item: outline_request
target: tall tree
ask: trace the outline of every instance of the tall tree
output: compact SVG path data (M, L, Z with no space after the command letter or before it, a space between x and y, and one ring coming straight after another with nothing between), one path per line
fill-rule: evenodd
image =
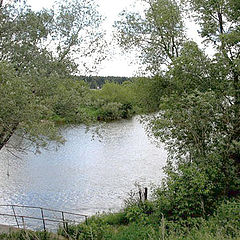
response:
M129 12L123 11L121 14L121 19L115 23L115 28L118 30L116 35L119 43L124 49L131 49L135 46L141 53L139 57L142 61L143 65L146 65L148 71L150 71L154 76L162 70L161 66L169 64L174 58L178 56L183 42L185 38L181 11L175 0L143 0L144 3L147 7L143 14L136 12Z
M170 154L177 165L171 164L168 170L174 169L181 175L180 167L185 163L187 167L194 162L198 169L206 173L213 183L218 181L214 193L216 197L239 195L240 184L239 180L240 172L240 107L239 103L240 85L239 81L240 31L240 6L238 0L219 0L215 1L199 0L184 0L180 6L180 2L156 0L157 1L148 1L148 6L143 17L139 15L130 13L124 13L125 18L116 24L119 30L118 34L120 46L127 48L136 45L144 53L141 57L154 75L161 75L161 81L165 79L165 91L160 91L159 104L159 114L150 119L149 131L167 146ZM183 25L180 17L183 13L184 8L193 15L196 22L200 27L200 33L206 45L210 44L215 50L214 56L208 57L206 52L198 47L197 43L191 42L184 38ZM162 72L161 64L164 59L166 66Z
M186 1L189 5L192 11L196 13L197 17L195 17L196 22L200 24L201 28L200 32L205 41L213 43L213 46L217 48L218 54L215 55L215 62L223 64L228 70L227 77L231 88L231 92L226 93L233 98L231 102L232 106L234 110L233 122L232 122L235 132L232 137L239 141L240 131L240 70L239 66L240 52L240 2L236 0L229 0L207 1L190 0Z
M61 140L53 124L48 117L56 106L57 96L50 99L51 94L58 94L52 89L62 89L59 85L63 86L67 88L68 83L63 79L68 77L72 74L78 72L81 65L78 61L79 57L93 57L93 61L98 62L103 59L104 35L100 28L102 18L96 9L96 5L93 0L76 0L72 1L59 1L53 10L42 10L37 12L33 11L24 1L19 3L8 4L1 7L0 22L0 71L1 75L0 90L1 97L0 126L0 150L8 143L11 136L16 133L21 136L30 140L38 145L45 145L49 139ZM81 84L77 86L73 82L74 88L79 87L79 92L85 91L85 86ZM61 94L65 94L69 97L69 91L61 91ZM72 80L68 80L70 85ZM81 102L78 97L79 105Z

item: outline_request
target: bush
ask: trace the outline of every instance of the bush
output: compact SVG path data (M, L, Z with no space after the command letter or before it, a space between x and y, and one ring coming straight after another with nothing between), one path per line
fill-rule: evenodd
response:
M240 232L240 199L232 199L234 200L224 202L219 206L214 215L212 218L213 223L221 228L221 232L226 235L233 237L239 236Z
M189 164L181 164L176 171L171 165L166 170L168 175L160 188L156 190L155 195L155 202L156 212L161 218L162 214L169 220L187 220L190 218L204 218L208 215L212 213L217 203L215 199L213 199L212 195L213 183L209 179L207 175L204 171L200 171L196 164L187 165Z
M61 228L58 230L58 234L71 239L71 238L81 240L93 239L97 240L104 239L111 239L112 233L113 233L111 225L107 222L104 215L97 215L88 219L88 222L77 225L71 225L68 227L68 231L65 231L67 230Z
M114 102L110 102L105 104L100 108L98 113L99 119L100 120L109 121L122 118L121 117L121 113L120 108L121 110L122 104L120 103Z

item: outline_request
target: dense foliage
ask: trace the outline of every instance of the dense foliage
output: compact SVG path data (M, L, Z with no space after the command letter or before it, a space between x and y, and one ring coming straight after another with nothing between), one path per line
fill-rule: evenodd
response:
M131 81L131 78L127 77L123 77L109 76L74 76L74 79L77 80L84 80L89 85L90 89L101 89L104 84L108 82L112 82L121 84L126 81Z
M213 214L215 208L222 199L238 197L240 193L240 77L239 61L240 47L240 6L238 1L220 1L188 0L184 1L162 0L144 0L146 8L143 13L123 12L119 21L115 24L120 45L126 49L130 49L133 45L139 47L140 57L146 69L146 73L152 74L152 79L157 79L158 93L153 93L158 105L158 114L148 118L148 132L164 143L169 151L169 162L165 169L167 176L162 186L158 190L159 208L161 213L165 214L172 219L186 219L190 217L203 217ZM212 47L215 53L211 57L193 41L188 39L184 31L184 22L182 17L188 11L201 28L199 32L206 45ZM155 85L150 91L157 90Z
M0 149L7 145L15 149L18 146L11 146L8 141L12 135L16 134L23 139L27 138L37 146L45 146L49 140L62 141L52 120L52 116L63 115L74 120L78 120L78 109L80 105L87 102L87 91L88 87L84 84L70 79L70 75L75 74L84 66L85 70L90 68L85 64L80 64L76 62L76 58L92 57L94 66L104 58L103 49L105 43L103 38L104 33L100 28L102 18L96 9L94 2L86 0L82 1L75 0L73 1L58 1L52 10L43 10L35 12L23 1L1 2L0 15L0 98L1 105L0 114Z
M104 214L93 217L89 219L88 223L84 223L77 226L70 226L68 231L59 228L59 234L68 238L81 240L94 239L100 240L104 239L127 240L152 239L169 240L181 240L186 239L203 240L216 240L231 239L240 240L240 227L239 218L240 202L238 201L225 202L217 208L214 215L207 220L200 218L196 220L190 218L186 221L180 221L176 222L168 220L164 215L159 216L154 214L158 211L154 207L158 204L154 202L152 203L146 202L143 204L138 205L134 204L128 207L123 211L118 213Z

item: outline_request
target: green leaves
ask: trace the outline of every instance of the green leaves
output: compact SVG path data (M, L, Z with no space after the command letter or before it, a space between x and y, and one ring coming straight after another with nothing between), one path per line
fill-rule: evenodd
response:
M19 77L16 73L12 67L5 63L0 63L0 72L1 76L0 89L1 102L0 115L0 149L6 145L11 136L15 133L20 136L24 138L29 139L37 145L35 146L42 146L46 145L47 140L54 140L61 141L61 139L57 133L57 129L53 128L53 124L45 119L52 114L50 107L46 106L40 97L34 94L32 87L33 82L30 78L26 77ZM15 151L16 150L21 150L16 147Z
M58 52L57 60L60 62L64 60L65 58L81 60L83 65L89 65L86 60L87 57L91 57L91 61L94 63L88 69L84 69L84 66L78 66L82 71L89 70L92 68L95 69L97 64L102 61L105 57L104 52L104 48L106 43L104 39L105 32L101 28L101 24L103 20L102 16L98 12L96 3L92 0L85 0L81 1L79 0L69 1L63 0L65 1L58 1L57 7L54 19L53 26L55 30L54 34L54 38L57 54Z
M86 84L74 81L70 76L80 70L80 66L84 72L86 69L84 65L79 66L79 57L93 57L94 67L96 67L96 63L104 59L103 48L105 43L103 39L104 34L99 27L103 19L98 12L95 4L93 0L85 0L63 1L58 2L53 10L43 10L36 12L32 11L30 7L26 5L25 1L19 3L7 4L1 7L0 22L0 92L1 99L0 102L1 106L0 113L0 149L7 144L10 138L13 134L17 134L21 138L26 138L36 146L45 146L50 139L58 142L62 142L57 129L51 120L58 114L70 121L80 122L82 119L79 108L88 101L88 93Z
M174 59L172 63L169 67L168 76L170 80L173 89L171 90L178 92L180 95L184 93L190 93L194 90L198 89L200 91L204 91L212 89L216 87L215 81L213 79L211 75L211 62L209 58L205 54L202 50L201 51L195 42L186 42L180 52L180 56Z
M6 5L1 9L0 24L0 38L1 60L6 60L16 65L16 68L19 73L36 74L43 74L47 75L52 74L70 74L79 70L80 66L82 71L87 70L76 62L76 59L92 56L94 62L96 63L104 59L103 49L105 45L103 37L105 32L100 29L102 18L98 12L93 0L86 0L82 1L76 0L73 1L59 1L55 6L54 10L42 10L38 12L32 11L30 7L25 4Z
M183 42L185 38L183 28L183 23L179 6L175 1L169 0L156 0L152 1L145 1L147 8L144 14L122 12L120 20L115 23L115 28L117 28L118 32L116 36L120 45L126 49L136 48L140 53L139 57L147 71L153 74L157 74L161 71L162 65L165 65L171 62L174 58L178 56Z

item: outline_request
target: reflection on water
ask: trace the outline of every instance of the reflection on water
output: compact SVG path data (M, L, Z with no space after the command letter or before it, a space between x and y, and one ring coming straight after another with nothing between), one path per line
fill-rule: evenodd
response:
M4 150L0 154L0 204L15 204L47 207L57 209L69 210L82 213L91 214L101 211L115 210L120 208L129 191L134 188L134 183L138 182L144 186L148 185L152 182L156 184L160 183L162 176L162 168L166 161L166 151L153 145L147 137L140 123L135 118L131 120L125 120L106 124L103 128L103 139L99 140L98 138L92 139L92 134L85 132L86 128L83 125L71 128L63 129L63 134L67 140L65 144L56 151L44 151L40 154L29 153L28 155L21 155L21 159L15 158ZM8 164L10 176L7 176Z

